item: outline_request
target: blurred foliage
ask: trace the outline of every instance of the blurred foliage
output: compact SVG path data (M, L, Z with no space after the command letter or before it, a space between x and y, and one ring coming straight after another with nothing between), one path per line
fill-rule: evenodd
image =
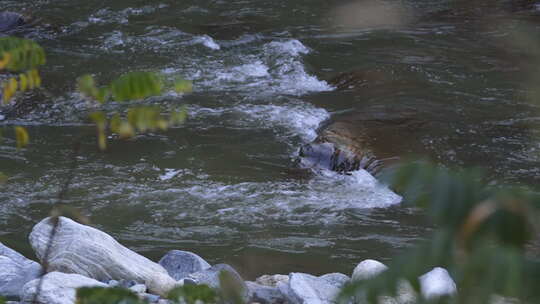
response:
M420 286L418 277L437 266L446 268L452 276L458 288L458 294L452 297L439 299L424 299L417 295L418 303L491 303L494 295L519 299L525 303L540 303L540 261L526 254L525 247L538 233L540 196L525 189L485 186L481 172L477 170L466 170L452 171L437 166L419 163L412 163L401 167L386 176L395 189L404 194L406 204L413 207L420 207L425 209L437 228L432 236L405 254L393 260L388 270L370 280L351 283L343 289L340 298L340 303L346 303L352 299L364 299L371 303L377 303L381 296L396 296L400 282L409 281L418 294Z
M38 68L46 62L45 52L41 46L30 40L12 37L2 37L0 40L0 71L5 70L11 73L18 73L18 75L11 77L2 84L2 97L3 103L8 103L17 92L23 92L41 86L41 79L39 75Z
M173 126L183 123L187 116L187 112L185 107L173 111L166 115L161 115L161 108L157 106L140 106L129 108L124 118L118 113L113 113L109 119L107 113L99 111L90 114L91 121L96 125L98 140L98 145L101 150L106 149L107 130L109 129L123 139L132 137L140 133L151 132L159 130L164 131ZM115 80L109 85L104 87L98 87L92 75L84 75L78 79L78 87L80 92L87 97L102 104L109 101L122 102L129 100L138 100L161 94L167 85L163 78L154 73L148 72L132 72L122 76ZM192 91L192 85L190 81L179 79L173 84L174 90L178 93L186 93Z
M0 72L5 71L12 75L16 73L0 84L2 88L1 94L3 103L6 104L10 102L17 92L24 92L41 86L41 79L37 68L45 63L46 59L44 50L36 43L30 40L12 37L0 37ZM14 130L18 150L28 145L29 137L25 128L21 127L15 127Z
M175 303L195 304L197 303L212 304L218 302L218 295L213 289L206 285L183 285L185 286L178 287L174 289L169 293L167 298Z
M109 101L124 102L130 100L138 100L162 94L165 88L169 87L177 93L185 93L193 91L192 84L189 80L178 79L172 83L167 83L164 78L155 73L147 72L131 72L121 76L105 87L98 87L92 75L83 75L77 81L79 91L85 96L102 104ZM183 123L187 116L185 107L173 111L163 116L159 107L153 106L140 106L128 108L126 118L117 113L94 112L89 115L90 120L95 123L97 131L98 145L101 150L106 149L107 130L116 133L121 138L130 138L139 133L152 132L158 130L164 131L173 126ZM41 80L37 68L45 63L45 52L38 44L30 40L11 37L0 38L0 71L5 70L11 73L15 72L20 73L8 79L2 83L2 98L4 103L10 102L16 93L33 89L41 85ZM29 142L29 135L24 127L14 127L15 135L18 149L25 147Z
M89 287L88 287L85 287L77 289L76 300L76 304L145 304L148 302L140 300L138 296L135 293L128 289L120 288Z

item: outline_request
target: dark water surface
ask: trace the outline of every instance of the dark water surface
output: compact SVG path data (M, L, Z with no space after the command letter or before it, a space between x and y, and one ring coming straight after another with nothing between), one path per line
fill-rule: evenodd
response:
M540 120L537 106L528 102L526 91L531 80L526 71L537 62L527 49L519 49L518 28L532 20L528 33L540 34L535 15L529 11L507 13L482 11L491 18L480 18L476 10L462 9L458 15L443 12L453 6L444 1L386 1L385 9L404 2L404 18L378 18L386 22L343 25L338 7L346 1L167 1L116 0L12 1L0 0L0 9L30 12L44 24L25 34L41 43L48 53L48 63L42 71L45 89L38 105L21 111L25 114L6 118L3 124L27 123L33 143L26 150L16 151L9 137L0 148L0 170L11 178L0 189L0 240L29 255L31 251L26 237L34 224L48 214L69 169L72 142L86 133L67 203L80 209L97 226L131 248L155 260L171 249L192 250L210 261L232 263L247 279L266 273L308 272L318 274L337 271L349 274L356 263L365 258L387 259L429 234L430 225L419 212L399 206L400 197L362 170L348 177L326 172L311 178L298 177L288 170L299 146L314 139L318 125L329 118L339 119L382 105L383 112L414 108L437 126L415 136L378 142L393 151L415 146L448 165L485 167L494 182L517 182L534 186L540 182L540 144L537 137ZM182 76L194 81L194 93L181 96L171 93L145 101L165 108L187 104L191 116L185 125L163 133L143 135L132 141L109 140L109 152L98 153L92 128L84 119L92 107L75 92L75 78L89 72L105 82L131 70L158 70L171 78ZM386 76L356 89L336 90L324 80L347 71L377 71ZM110 108L125 109L126 104Z

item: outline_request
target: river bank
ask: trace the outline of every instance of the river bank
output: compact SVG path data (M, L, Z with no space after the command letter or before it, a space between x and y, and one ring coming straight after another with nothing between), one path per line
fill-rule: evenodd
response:
M36 262L30 260L0 243L0 295L13 298L11 303L74 304L76 289L82 287L125 288L135 293L143 300L153 303L165 304L169 302L166 295L173 289L187 284L198 285L206 285L219 291L225 288L225 284L234 284L244 303L275 304L279 303L302 304L327 304L334 303L342 287L351 282L369 279L386 270L386 265L374 260L361 261L352 272L351 277L340 273L332 273L318 276L302 273L263 275L254 281L244 281L235 269L226 264L211 265L198 255L186 251L174 250L169 252L156 263L124 247L106 233L64 217L44 219L34 227L29 237L30 243L43 265L47 265L46 271ZM456 287L447 271L441 268L436 268L420 277L422 296L431 299L456 293ZM410 285L405 284L396 298L385 299L383 303L412 303L418 296ZM222 277L224 271L233 283L224 281Z

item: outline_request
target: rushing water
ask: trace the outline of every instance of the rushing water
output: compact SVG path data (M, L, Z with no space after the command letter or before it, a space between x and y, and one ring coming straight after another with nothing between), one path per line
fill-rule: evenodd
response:
M320 122L354 113L374 104L397 110L407 106L423 110L426 120L444 121L443 128L429 130L418 137L385 143L390 149L408 144L422 147L445 164L484 166L496 182L505 181L534 184L539 182L540 145L536 137L540 119L536 107L525 100L523 70L532 59L523 59L520 52L504 46L516 25L536 17L516 12L495 24L467 14L455 16L434 14L450 6L446 1L387 1L392 5L405 2L408 17L387 23L393 27L375 28L356 25L345 28L335 25L337 1L189 1L88 0L12 1L0 0L0 9L30 12L45 24L26 34L43 44L49 57L43 72L45 90L38 106L3 123L28 125L33 143L27 149L16 151L9 137L0 148L0 170L11 178L0 191L0 239L27 254L32 254L25 238L34 224L48 214L71 165L71 143L82 135L84 140L66 203L80 209L97 226L135 250L156 260L170 249L191 250L213 262L230 262L249 279L261 274L297 271L320 273L338 271L350 273L354 264L365 258L387 259L428 234L431 227L418 211L398 205L402 199L363 170L346 176L325 171L313 177L299 176L289 169L300 145L314 139ZM186 103L191 118L184 125L159 134L147 134L126 142L110 138L108 152L98 153L92 128L84 118L92 107L75 92L74 78L90 72L105 82L132 69L159 71L171 78L182 76L194 81L194 93L180 96L172 93L145 101L166 108ZM342 71L381 69L394 76L388 82L361 90L337 90L324 81ZM534 23L532 33L540 33Z

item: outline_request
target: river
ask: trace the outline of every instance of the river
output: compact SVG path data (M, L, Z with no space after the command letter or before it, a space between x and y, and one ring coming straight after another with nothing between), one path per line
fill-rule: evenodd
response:
M432 227L420 211L400 205L401 197L362 170L347 176L325 171L310 177L295 175L290 169L301 145L314 140L318 124L383 104L386 112L409 108L419 109L428 121L444 122L414 137L381 143L396 151L418 147L445 165L484 167L492 184L507 182L536 186L540 180L539 107L526 98L529 67L537 61L513 39L523 23L537 38L540 30L533 11L496 13L488 20L467 9L456 15L444 11L453 5L447 1L385 1L376 9L353 6L349 11L359 13L368 22L349 21L347 1L301 0L293 1L97 0L0 0L0 10L26 11L42 21L25 35L39 42L46 50L48 63L42 70L44 89L36 105L0 122L5 125L24 124L30 130L31 146L18 152L8 135L0 147L0 170L10 178L0 189L0 240L32 257L27 237L33 225L49 214L70 167L73 140L85 134L66 203L80 210L95 226L107 232L132 249L156 260L172 249L190 250L213 262L231 263L247 280L266 273L305 272L319 274L339 271L350 275L355 264L368 257L386 261L428 235ZM136 70L148 70L193 80L194 93L181 95L170 93L141 102L161 105L165 109L187 104L189 117L185 124L165 132L142 135L127 141L110 138L108 152L98 152L93 130L85 117L92 108L76 91L75 78L89 72L105 83L124 73ZM327 80L343 72L379 70L392 77L355 89L336 89ZM113 110L124 111L128 104L108 106ZM368 13L382 13L377 19Z

